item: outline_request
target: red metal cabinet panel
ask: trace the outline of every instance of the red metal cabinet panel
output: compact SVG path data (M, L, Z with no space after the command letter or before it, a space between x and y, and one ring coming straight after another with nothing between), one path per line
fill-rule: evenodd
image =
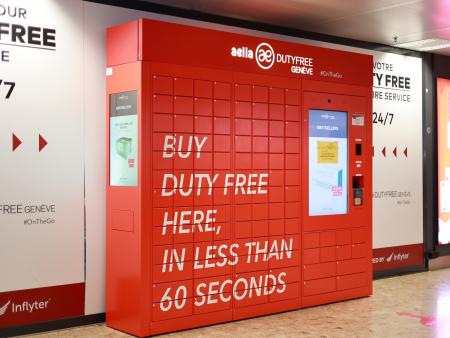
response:
M312 248L316 248L320 247L320 234L318 233L307 233L303 235L303 247L306 249Z
M285 122L285 135L288 137L300 137L300 126L298 122L294 122L289 121Z
M176 318L191 316L193 312L193 298L187 298L181 303L183 306L179 309L174 306L170 306L170 310L165 310L169 305L162 303L154 303L152 309L152 317L154 321L161 321Z
M284 184L284 171L282 170L269 170L269 186L283 186Z
M285 119L288 121L300 121L300 110L298 106L285 105Z
M303 250L303 263L307 265L312 264L320 263L320 248L315 248L311 249L307 249Z
M257 86L252 86L252 100L255 102L268 102L268 89L267 87Z
M178 281L174 282L166 283L153 284L153 303L160 303L164 299L165 299L164 295L169 296L172 300L172 301L176 300L180 300L186 298L193 298L193 284L192 280L186 280L184 281ZM179 287L182 290L178 291Z
M280 236L284 235L285 225L284 219L272 219L271 209L271 205L269 203L269 223L268 221L269 227L269 235L272 236Z
M171 77L161 76L157 75L153 76L153 93L158 94L165 94L172 95L173 93L173 80Z
M270 155L269 153L269 167L271 170L278 171L278 169L284 169L284 163L285 155L281 154L275 154L271 153Z
M264 120L252 120L252 134L254 135L263 136L267 136L268 134L268 121Z
M252 168L255 169L268 169L269 165L269 159L268 154L260 153L255 153L253 154L252 155Z
M299 153L300 151L300 139L298 138L286 138L285 141L285 152L288 153Z
M336 247L332 246L333 247L324 247L320 248L320 260L321 262L325 262L336 261Z
M236 238L250 238L252 235L252 222L250 221L237 221L235 224L235 234Z
M235 100L244 101L251 101L251 86L249 85L239 84L235 84Z
M300 167L300 159L299 155L295 154L286 154L285 157L285 168L288 169L299 169Z
M299 185L300 181L300 171L298 170L286 170L285 173L285 181L286 185Z
M358 229L352 230L352 243L362 243L366 242L367 232L365 229L359 228L361 229Z
M354 258L358 258L367 257L368 252L367 248L367 244L363 243L359 244L353 244L351 247L351 257Z
M240 118L246 118L250 119L252 115L252 111L251 104L250 102L244 102L236 101L235 104L235 117Z
M213 85L214 93L214 98L217 99L222 99L229 100L231 97L231 85L228 83L216 82L215 81Z
M352 250L351 245L338 245L336 249L336 259L339 260L343 260L350 259L352 256Z
M235 168L238 169L247 169L251 168L251 153L236 153L235 156Z
M255 220L264 219L268 219L268 213L269 209L268 204L253 204L252 207L252 219Z
M358 258L360 259L355 259L340 261L337 262L337 274L340 275L350 274L367 271L365 270L367 270L368 263L367 265L367 259L363 258Z
M224 118L214 117L213 124L214 122L214 133L217 134L230 134L230 119L228 118Z
M271 204L277 202L284 202L284 190L285 190L283 186L277 186L273 187L270 187L269 191L268 192L269 197L269 201ZM285 204L281 203L283 207L283 211L284 209L284 205Z
M154 114L153 117L153 131L158 132L169 132L173 131L173 124L174 120L172 115L160 114Z
M252 103L252 118L257 119L268 119L268 104L266 103Z
M325 231L320 233L320 245L321 247L330 246L335 246L336 244L336 235L335 231Z
M300 190L299 186L286 186L285 189L285 198L286 202L294 202L299 201L300 195Z
M199 98L195 98L194 101L194 111L195 115L206 116L212 116L213 114L213 102L211 99Z
M173 112L173 98L172 96L164 95L153 95L153 112L156 113L172 114Z
M252 151L255 152L259 153L262 152L268 152L268 138L266 137L261 137L256 136L252 137Z
M274 153L284 153L284 139L281 137L270 137L269 140L269 152ZM272 125L272 122L269 123Z
M249 119L235 119L235 134L238 135L251 135L252 125L251 120Z
M210 117L196 116L194 118L194 132L197 133L211 134L212 132L212 118Z
M251 136L235 136L235 151L238 152L245 152L250 153L252 149L252 142L251 144L252 139Z
M320 279L309 281L305 281L303 287L303 292L304 296L310 296L314 295L327 293L331 292L336 291L336 279L337 278L333 277L332 278L328 278Z
M250 204L244 204L240 205L236 205L235 208L235 220L238 221L242 221L251 220L252 214L252 205Z
M228 153L214 153L213 160L213 165L215 169L226 169L230 170L231 168L231 155Z
M269 295L269 302L276 302L284 300L291 299L299 298L300 296L300 283L288 283L290 284L286 284L283 286L279 286L277 287L275 292Z
M288 105L299 105L300 103L300 94L298 90L292 89L286 89L285 92L285 103Z
M210 169L213 167L212 154L212 153L205 152L200 154L202 155L199 157L194 157L194 169Z
M211 81L199 80L194 80L194 95L197 97L212 98L212 83Z
M231 143L230 136L226 135L214 135L214 151L217 152L229 152L231 149Z
M269 234L269 224L268 220L255 220L251 222L252 236L253 238L258 237L267 237Z
M269 119L272 120L284 120L284 106L279 104L269 104Z
M230 101L221 100L215 99L213 102L213 112L214 116L221 117L229 117L231 116L231 112Z
M279 219L284 218L284 203L270 203L269 206L269 218L272 219Z
M336 275L336 263L334 262L329 262L325 263L322 263L310 265L304 265L303 274L304 280L307 280L323 278L334 276Z
M272 87L273 88L269 88L269 102L271 103L284 104L284 90L280 88L276 88Z
M269 135L273 137L275 136L282 137L284 136L284 123L281 121L270 121L269 124Z
M191 115L193 114L194 102L193 98L189 97L175 96L174 99L174 114L177 115L181 115L179 114L186 115Z
M175 115L174 118L174 131L177 133L192 133L194 130L194 120L193 116L181 115Z
M285 219L285 233L288 234L295 234L299 233L300 229L300 219L298 218L292 218L290 219Z
M193 79L181 78L176 77L175 79L174 77L174 95L179 96L193 96Z
M338 230L336 233L337 244L340 245L351 244L351 231L349 230Z
M337 289L339 290L343 290L356 288L366 286L368 283L368 277L366 273L358 273L360 274L355 274L337 277Z

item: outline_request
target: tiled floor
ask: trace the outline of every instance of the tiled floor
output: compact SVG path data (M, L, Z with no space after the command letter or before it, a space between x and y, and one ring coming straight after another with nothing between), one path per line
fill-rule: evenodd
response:
M439 270L379 280L374 282L374 293L372 297L333 304L230 323L218 325L159 336L160 338L217 337L338 337L433 337L450 338L450 269ZM33 338L50 337L56 338L89 337L131 337L123 333L108 328L101 324L42 334L32 335Z

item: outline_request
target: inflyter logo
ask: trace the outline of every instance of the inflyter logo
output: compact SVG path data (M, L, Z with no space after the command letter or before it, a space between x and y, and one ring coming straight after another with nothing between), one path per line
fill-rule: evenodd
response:
M31 302L29 301L25 301L18 303L11 302L11 300L9 301L1 307L0 308L0 317L6 314L10 305L11 305L11 313L30 313L30 314L36 311L45 310L49 307L50 299L49 299L45 301L35 301Z
M1 307L0 308L0 317L4 315L6 312L11 302L12 301L9 301Z

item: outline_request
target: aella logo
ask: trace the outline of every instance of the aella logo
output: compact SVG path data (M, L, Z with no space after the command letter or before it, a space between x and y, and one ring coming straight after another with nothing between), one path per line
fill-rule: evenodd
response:
M276 53L271 45L266 42L262 42L257 46L255 50L247 46L237 47L231 47L231 56L235 58L246 59L255 59L257 64L261 69L266 70L270 69L275 63L291 65L290 68L291 73L297 74L308 75L312 76L314 67L313 62L313 58L294 55L280 53Z
M259 67L263 69L270 69L273 65L275 61L275 54L273 48L267 43L262 43L257 46L256 51L256 61Z
M11 302L12 301L9 301L1 307L0 308L0 317L4 315L6 312Z

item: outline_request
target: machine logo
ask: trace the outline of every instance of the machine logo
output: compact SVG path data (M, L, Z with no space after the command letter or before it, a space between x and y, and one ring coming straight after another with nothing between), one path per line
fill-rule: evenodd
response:
M256 61L259 67L263 69L270 69L273 65L275 61L275 54L273 48L267 43L263 42L258 45L256 49Z
M12 301L9 301L1 307L0 308L0 317L4 315L6 312L11 302Z
M251 47L245 46L237 47L235 46L231 47L231 56L235 58L256 60L257 66L264 70L269 70L275 63L282 64L290 65L290 72L296 74L308 75L312 76L314 67L313 62L313 58L295 55L280 53L275 53L273 48L269 43L261 42L254 51Z

